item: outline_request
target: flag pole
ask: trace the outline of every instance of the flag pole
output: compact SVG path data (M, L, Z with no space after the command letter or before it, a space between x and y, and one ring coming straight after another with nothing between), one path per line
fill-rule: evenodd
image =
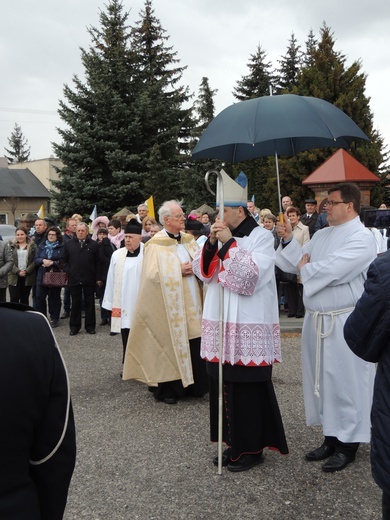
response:
M218 374L218 474L222 476L222 453L223 431L223 367L222 363L223 351L223 332L224 310L224 289L221 283L219 286L219 351ZM205 180L206 186L209 192L216 196L216 193L211 190L208 180L210 174L214 172L217 176L217 203L219 203L219 217L222 221L224 217L224 188L222 174L216 170L210 170L206 173ZM218 240L218 248L222 247L222 244ZM220 268L222 263L220 259Z

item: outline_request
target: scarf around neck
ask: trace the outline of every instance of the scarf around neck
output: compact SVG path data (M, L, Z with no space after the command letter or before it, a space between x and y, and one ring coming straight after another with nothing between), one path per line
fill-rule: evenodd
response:
M119 249L121 245L121 242L124 238L124 232L122 229L118 234L114 236L108 235L108 237L112 244L114 244L117 249Z
M47 258L50 259L52 258L54 248L58 246L59 242L58 241L52 242L51 242L48 240L46 240L45 245L45 249Z

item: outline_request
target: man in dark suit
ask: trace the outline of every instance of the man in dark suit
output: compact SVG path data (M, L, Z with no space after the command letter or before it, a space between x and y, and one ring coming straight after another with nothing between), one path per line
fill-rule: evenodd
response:
M0 431L0 444L2 452L2 459L0 467L0 519L22 519L61 520L64 514L69 486L74 469L76 453L75 428L66 369L48 321L43 315L24 305L7 303L0 303L1 342L0 348L0 415L3 419Z
M70 330L70 335L76 335L81 328L82 312L82 296L84 296L85 314L85 329L90 334L95 334L96 321L95 304L95 288L98 281L98 270L101 258L101 249L98 243L89 237L89 230L87 224L83 223L78 223L76 230L76 237L65 244L61 256L61 266L69 275L69 287L71 299Z
M311 238L315 232L316 223L318 216L318 212L316 211L317 201L314 199L306 199L305 202L306 213L303 213L300 218L300 222L305 225L309 227L309 233Z

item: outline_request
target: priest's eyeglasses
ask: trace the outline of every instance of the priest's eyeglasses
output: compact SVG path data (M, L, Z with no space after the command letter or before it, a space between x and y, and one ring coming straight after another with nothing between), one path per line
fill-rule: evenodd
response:
M326 203L327 207L328 206L334 207L333 206L343 203L346 204L349 202L342 201L338 201L328 200Z
M186 215L184 213L180 213L175 215L170 215L171 218L180 219L186 219Z

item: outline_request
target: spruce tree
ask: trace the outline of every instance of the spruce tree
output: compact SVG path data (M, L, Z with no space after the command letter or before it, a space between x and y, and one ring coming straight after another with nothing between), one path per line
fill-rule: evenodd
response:
M189 181L186 196L188 203L188 209L194 209L206 203L213 207L215 206L215 197L211 195L206 188L205 181L205 175L209 170L218 169L220 165L220 160L198 160L188 163L187 176ZM218 90L211 88L207 77L203 77L200 84L197 98L194 104L194 110L195 126L192 133L193 138L191 148L193 149L204 131L214 118L215 113L214 97Z
M277 82L277 78L271 62L266 62L267 53L259 44L256 53L252 54L248 66L250 73L239 81L234 89L233 94L237 100L243 101L259 97L270 95L270 87L272 93L275 93L275 85ZM269 207L267 196L267 192L263 189L273 177L275 172L274 162L268 158L259 158L234 165L232 168L224 167L234 178L241 170L248 176L248 193L255 195L256 206L261 207Z
M23 135L21 127L15 122L14 130L11 134L10 138L8 138L9 148L4 148L8 155L5 156L10 163L18 163L28 161L30 154L31 149L25 136Z
M294 92L300 95L317 97L333 104L346 113L363 131L370 139L370 143L361 140L356 141L348 152L374 173L378 174L380 166L386 157L383 153L383 140L379 134L373 130L373 116L370 110L369 103L370 99L365 95L366 74L361 71L361 64L359 60L347 67L346 58L341 52L335 50L335 41L330 28L324 23L320 30L320 38L317 44L313 45L314 39L310 38L309 53L311 58L306 60L300 72L297 85ZM288 159L282 159L280 164L282 184L288 194L292 196L293 200L303 206L303 200L309 193L301 184L303 179L311 173L337 150L333 148L322 148L304 152L295 157Z
M59 181L54 183L58 191L53 192L57 210L62 216L74 213L89 214L94 205L98 205L99 213L112 213L126 205L136 205L141 199L143 180L139 173L139 158L137 154L142 140L139 129L140 123L134 111L134 101L140 90L135 81L133 57L130 46L130 33L126 24L128 16L119 0L110 0L106 12L100 12L100 28L91 27L88 29L92 42L88 51L81 49L81 58L85 71L85 82L74 75L73 80L74 89L64 85L64 96L67 101L60 101L59 115L67 125L67 129L57 129L63 142L52 144L55 152L65 165L59 172Z
M363 141L357 141L348 152L374 173L384 179L389 170L387 163L388 155L383 145L383 139L379 133L373 129L373 118L369 105L370 100L365 94L366 75L361 71L361 63L359 59L347 67L345 55L335 50L335 43L330 28L324 24L320 30L320 37L318 43L310 30L303 61L293 83L285 81L292 93L324 99L344 111L365 133L370 139L370 143ZM302 181L335 152L335 148L323 148L305 151L294 157L279 157L279 165L281 189L282 195L288 193L299 207L304 207L304 199L312 194L306 187L302 186ZM276 183L275 161L273 157L256 159L232 166L231 171L233 176L242 170L249 176L249 192L255 194L257 207L267 206L277 212L278 202ZM242 90L240 100L248 99L255 96L249 86L255 87L247 79L244 86L243 81L239 82L240 87L245 86ZM379 194L384 188L379 186L373 190L372 197L374 201L379 200ZM279 62L285 65L290 54L289 49L286 55ZM290 44L294 43L294 51L300 47L291 39ZM270 64L267 71L271 71ZM283 70L290 70L283 66Z
M267 53L259 44L255 54L251 54L251 58L247 66L251 72L247 75L243 76L241 80L237 81L237 85L234 89L233 94L235 98L241 101L263 96L268 96L270 93L270 88L274 91L275 76L273 71L271 62L266 62Z
M280 66L278 70L278 82L276 87L276 91L278 94L287 93L291 93L298 82L298 77L302 64L303 54L293 32L292 33L287 50L286 55L282 56L278 62Z
M143 148L139 156L139 170L144 177L143 193L145 198L153 195L157 205L173 196L178 198L185 197L189 181L186 171L186 164L191 146L190 138L193 126L192 108L183 108L190 98L188 88L179 84L186 67L181 67L175 51L166 43L169 38L154 14L151 0L146 0L144 7L140 14L141 18L131 30L131 41L134 58L136 83L141 85L141 94L135 102L134 109L138 119Z
M309 65L312 61L312 56L317 46L317 40L314 33L312 29L310 29L307 39L305 43L306 52L305 53L303 59L305 65Z
M215 116L215 112L214 97L218 91L217 89L211 89L208 78L203 76L199 89L198 99L194 103L195 110L197 114L196 129L196 133L200 135L204 131Z

